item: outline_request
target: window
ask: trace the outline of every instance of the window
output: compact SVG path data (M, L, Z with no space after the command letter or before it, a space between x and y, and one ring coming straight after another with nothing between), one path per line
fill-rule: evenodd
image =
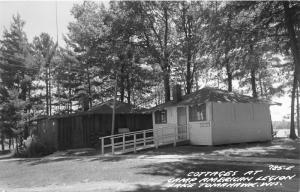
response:
M166 110L162 110L160 111L156 111L155 114L155 122L156 124L160 124L167 123L167 112Z
M206 119L206 104L199 104L201 105L197 105L191 106L189 108L189 120L192 121L205 121Z

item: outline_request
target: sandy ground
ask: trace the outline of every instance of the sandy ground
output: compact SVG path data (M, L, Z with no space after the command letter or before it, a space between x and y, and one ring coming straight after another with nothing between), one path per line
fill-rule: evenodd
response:
M138 173L142 171L144 166L159 163L159 161L151 160L140 160L137 158L120 159L110 158L106 158L100 159L96 157L82 157L78 158L67 159L63 158L53 158L45 160L18 160L2 161L0 165L0 189L8 191L92 191L96 190L107 191L117 191L123 189L129 189L133 186L140 183L160 184L160 181L165 180L161 177L150 177L146 175Z
M277 140L272 143L261 143L208 147L181 146L174 148L171 146L150 150L140 152L136 154L132 154L112 156L100 156L97 151L87 150L74 150L59 152L43 158L21 159L13 159L6 156L0 156L0 191L14 192L18 191L23 192L55 192L80 192L113 191L117 192L138 191L221 191L286 191L294 192L299 191L299 168L300 164L299 159L299 141L292 141L286 140ZM291 179L286 181L281 181L280 185L264 187L228 188L180 188L168 187L168 180L172 178L185 177L190 171L221 171L219 170L244 172L254 170L263 170L262 176L279 175L284 175L295 176ZM289 170L282 170L278 171L270 170L270 165L276 165L286 167L294 167Z

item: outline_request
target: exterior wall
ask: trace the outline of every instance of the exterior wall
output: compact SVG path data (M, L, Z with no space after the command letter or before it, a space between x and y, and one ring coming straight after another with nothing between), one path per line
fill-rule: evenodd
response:
M163 138L159 137L162 135L174 134L174 130L177 130L177 107L168 107L167 109L166 107L167 113L167 123L160 124L156 124L155 121L155 112L152 113L153 123L154 137L159 140L157 141L160 143L165 142L163 143L171 142L171 139L170 142L167 138Z
M188 122L189 133L190 143L193 145L212 145L212 133L211 124L210 122L212 113L211 110L211 103L207 103L206 106L206 113L207 121L196 121L190 122L189 119L189 111L187 106Z
M212 118L211 103L207 103L206 108L206 113L207 121L196 121L190 122L189 119L189 113L188 106L185 106L187 111L187 115L188 137L192 145L212 145L212 136L211 121L210 121ZM175 107L170 107L166 108L167 112L167 123L165 124L155 124L155 116L153 111L152 115L153 121L153 126L155 137L160 139L159 140L159 142L167 142L169 141L165 139L159 138L159 135L161 135L174 134L174 130L177 130L177 107L180 107L178 106L173 106Z
M154 129L160 127L165 127L166 125L170 125L177 124L177 107L168 107L167 109L166 107L167 113L167 123L160 124L156 124L155 121L155 112L156 111L152 112L153 123L153 127Z
M212 145L235 143L247 142L264 141L268 141L272 139L271 128L271 117L269 107L267 104L238 103L237 103L213 103L212 108L213 119L212 124Z
M41 142L50 148L55 149L55 151L58 147L58 123L56 119L45 119L38 121L37 134Z
M107 136L111 134L111 124L112 114L102 114L92 113L90 114L83 114L67 115L59 118L41 119L37 120L37 125L35 130L31 130L31 132L38 136L42 143L53 149L62 150L76 148L95 147L95 148L99 147L99 137ZM152 123L151 114L116 114L115 119L115 132L117 135L118 128L129 128L130 131L138 131L148 129L152 129Z
M210 123L209 121L201 121L197 122L189 122L189 126L190 142L193 145L212 145L212 132L211 128Z
M74 148L93 147L97 148L100 147L99 141L99 137L107 136L111 134L112 114L102 114L92 113L90 114L81 114L71 115L63 117L57 118L58 124L58 149L61 150ZM118 128L128 128L130 132L143 130L148 129L152 129L152 120L150 114L115 114L115 134L119 133L118 132Z

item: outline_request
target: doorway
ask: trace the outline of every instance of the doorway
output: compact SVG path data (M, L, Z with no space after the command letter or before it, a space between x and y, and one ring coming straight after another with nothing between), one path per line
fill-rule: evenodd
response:
M186 140L187 138L187 116L186 107L177 107L177 126L178 136L178 140Z

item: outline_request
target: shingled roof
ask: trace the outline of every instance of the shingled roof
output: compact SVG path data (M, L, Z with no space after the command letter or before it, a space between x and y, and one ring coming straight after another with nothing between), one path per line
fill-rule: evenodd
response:
M161 104L155 107L150 109L151 111L156 110L163 109L167 107L174 106L198 104L210 102L218 102L223 103L227 102L236 103L260 103L275 104L279 104L277 103L270 103L272 102L266 100L258 99L248 96L232 92L229 92L224 90L208 87L206 87L187 95L183 96L182 98L179 102L171 101Z

